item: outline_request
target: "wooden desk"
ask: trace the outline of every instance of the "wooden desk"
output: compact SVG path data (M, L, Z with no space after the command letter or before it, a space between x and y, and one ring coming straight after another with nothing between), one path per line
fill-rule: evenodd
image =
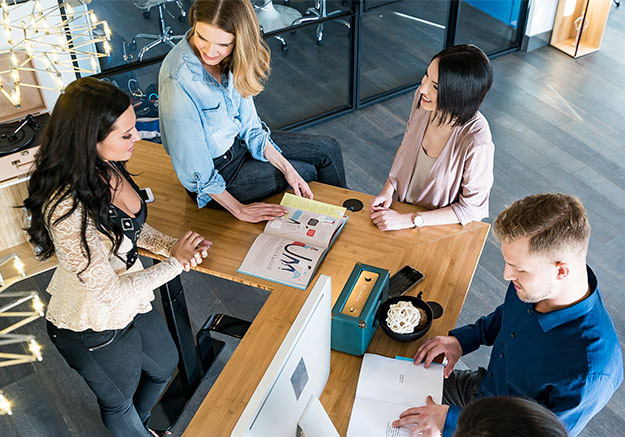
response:
M262 232L264 224L249 224L238 221L225 211L197 208L181 187L168 157L160 145L139 141L128 167L140 187L151 187L157 200L149 206L148 223L160 230L176 237L191 228L213 241L209 257L196 269L202 272L272 291L268 299L193 418L184 435L190 437L229 435L312 288L302 291L235 272L256 236ZM452 225L383 233L372 224L366 207L361 211L352 214L318 271L332 277L333 303L337 298L355 263L362 262L388 269L393 273L406 264L412 264L427 276L415 291L424 290L424 299L438 301L445 309L444 316L434 322L428 336L445 334L454 327L463 304L489 229L487 223L472 223L466 226ZM330 376L321 400L341 435L346 434L357 384L361 358L333 351ZM311 187L317 200L339 205L348 198L359 198L367 207L370 195L314 183ZM390 356L414 354L420 343L403 344L392 341L378 329L368 351ZM397 204L393 207L401 212L416 211L411 205ZM142 250L143 255L159 258ZM278 201L281 196L276 196L271 200Z

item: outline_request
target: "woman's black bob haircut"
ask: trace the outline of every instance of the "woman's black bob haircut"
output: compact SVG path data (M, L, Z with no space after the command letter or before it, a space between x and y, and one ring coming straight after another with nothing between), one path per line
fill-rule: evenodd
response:
M458 427L453 437L567 437L568 433L558 418L549 410L532 400L512 397L485 397L470 403L462 412L458 420Z
M453 126L459 126L464 124L468 121L478 112L479 108L493 81L493 71L489 60L484 52L479 48L473 45L457 45L445 49L434 56L431 62L438 59L438 81L437 118L439 123L451 122Z

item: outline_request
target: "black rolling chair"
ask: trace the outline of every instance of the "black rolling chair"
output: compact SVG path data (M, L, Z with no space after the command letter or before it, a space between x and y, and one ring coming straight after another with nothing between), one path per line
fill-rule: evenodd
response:
M140 62L147 51L161 44L166 44L173 48L175 45L174 41L178 41L184 37L183 35L173 35L173 31L171 27L166 24L164 16L165 12L174 17L166 8L166 3L175 3L179 10L178 21L185 21L186 13L180 0L133 0L133 4L138 8L144 10L143 14L144 18L149 19L151 14L151 9L156 6L159 14L160 34L146 34L142 33L135 35L131 42L130 46L134 51L137 46L137 39L140 38L153 40L149 43L141 48L137 57Z

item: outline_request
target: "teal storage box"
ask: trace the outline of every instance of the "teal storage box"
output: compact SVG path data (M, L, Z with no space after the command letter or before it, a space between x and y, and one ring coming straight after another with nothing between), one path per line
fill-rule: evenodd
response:
M380 304L388 298L389 276L388 270L360 263L357 263L354 268L332 310L331 343L332 349L354 355L362 356L366 351L378 324L376 316Z

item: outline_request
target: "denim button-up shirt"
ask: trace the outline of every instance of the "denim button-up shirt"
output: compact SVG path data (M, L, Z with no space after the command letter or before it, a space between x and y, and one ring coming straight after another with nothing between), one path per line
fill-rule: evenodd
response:
M159 75L159 116L163 144L172 161L175 170L182 185L188 190L197 193L197 202L199 207L205 206L211 199L211 194L221 194L226 188L226 182L214 167L213 159L225 153L232 145L237 134L243 140L246 147L255 159L265 162L264 151L268 140L279 150L270 138L270 130L258 117L252 97L243 98L235 88L232 73L228 72L222 75L221 84L207 72L187 41L188 31L184 38L171 50L162 63Z
M586 299L567 308L547 313L535 312L533 304L522 302L517 296L514 286L510 283L504 303L492 313L479 319L476 323L453 330L449 333L459 340L464 355L475 350L481 345L493 345L487 373L482 378L477 397L496 396L510 396L534 399L557 415L568 429L571 436L578 435L590 419L604 407L623 380L623 359L619 341L612 321L603 304L594 272L588 267L588 276L591 293ZM450 437L454 434L461 409L450 405L446 419L443 437Z

